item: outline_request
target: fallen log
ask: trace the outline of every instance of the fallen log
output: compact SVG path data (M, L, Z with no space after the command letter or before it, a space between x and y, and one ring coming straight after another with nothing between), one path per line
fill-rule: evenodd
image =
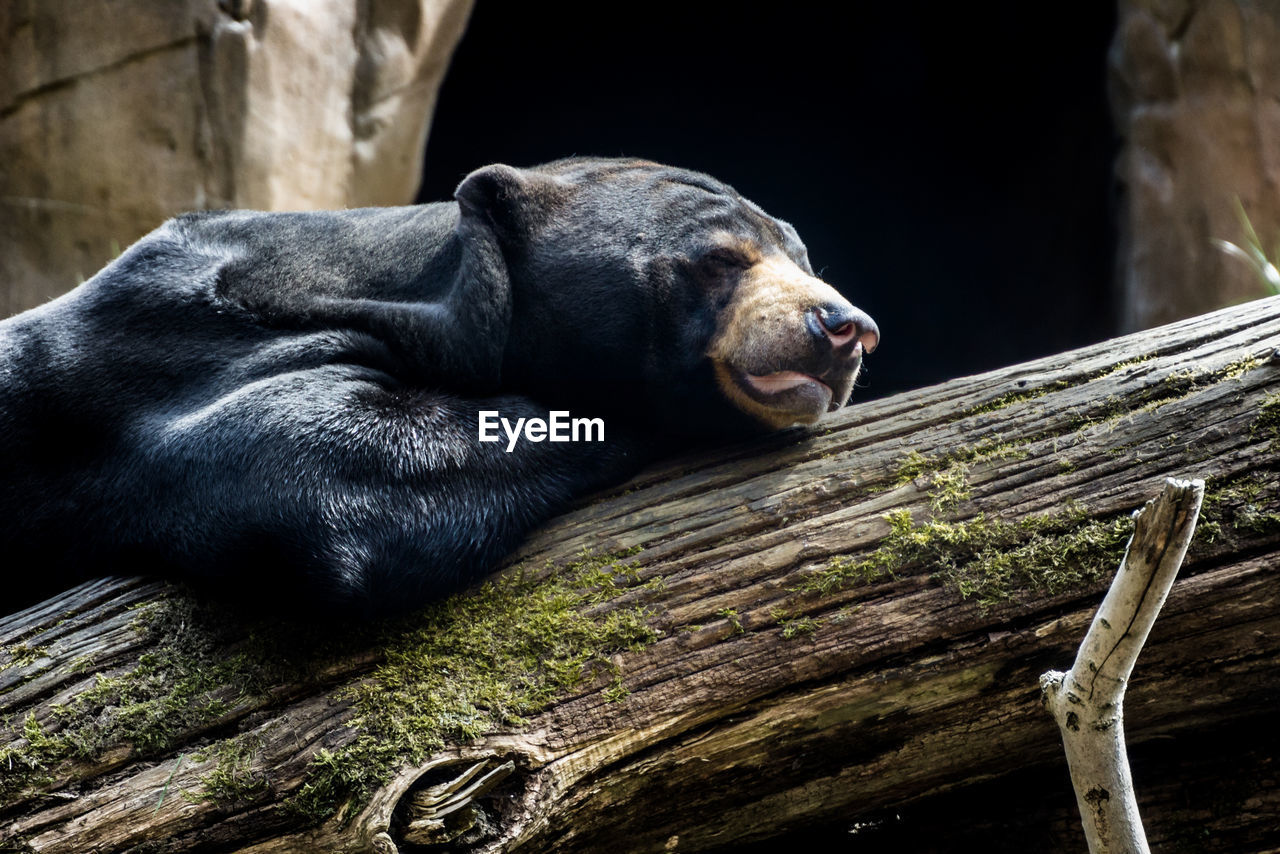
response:
M1207 481L1201 524L1126 696L1126 727L1142 814L1154 849L1196 826L1193 850L1266 850L1280 845L1273 746L1280 680L1280 298L1264 300L1057 356L853 407L817 427L661 466L561 517L531 539L496 581L409 619L375 626L316 626L247 618L171 585L134 579L99 579L0 622L0 850L49 852L558 851L714 851L791 833L856 832L860 850L961 850L965 838L986 838L992 851L1047 848L1084 850L1057 732L1039 705L1037 674L1071 655L1123 554L1133 512L1170 476ZM1211 805L1189 793L1230 772L1233 785ZM1199 747L1170 765L1158 745L1181 740ZM1144 783L1145 768L1178 768L1186 778Z

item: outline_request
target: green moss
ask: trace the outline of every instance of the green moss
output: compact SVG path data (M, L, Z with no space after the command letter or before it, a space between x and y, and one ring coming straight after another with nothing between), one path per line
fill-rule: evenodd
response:
M894 478L895 485L901 486L911 482L926 472L935 471L944 464L937 459L926 456L913 449L899 460L898 468Z
M1259 408L1258 414L1250 426L1250 439L1260 438L1273 441L1280 439L1280 393L1273 393L1265 397Z
M1263 363L1261 359L1255 356L1248 356L1211 371L1189 368L1172 374L1165 379L1162 389L1158 390L1153 399L1146 402L1146 407L1153 409L1172 401L1185 397L1193 392L1224 381L1234 380L1255 369Z
M420 762L447 742L469 741L499 727L517 725L550 704L557 695L602 671L615 673L607 699L620 700L625 694L609 656L622 650L642 647L657 638L646 609L641 604L604 611L593 608L637 584L633 569L621 562L628 554L585 558L541 579L519 571L491 580L474 593L454 597L416 616L411 627L387 638L384 662L366 679L340 696L355 705L355 740L345 748L318 753L310 768L308 780L286 806L313 821L325 820L347 802L361 800L404 762Z
M41 658L47 656L49 650L48 646L32 645L22 643L8 647L5 651L11 659L7 666L18 667L26 666L34 663Z
M1236 518L1236 527L1244 533L1255 536L1267 536L1280 533L1280 514L1273 512L1251 512L1247 510L1238 514Z
M98 675L92 687L53 710L62 727L58 735L66 758L92 758L106 748L127 745L139 756L160 755L189 732L219 721L237 704L265 694L271 685L285 680L307 682L307 667L294 665L301 658L297 646L314 641L317 657L333 649L321 629L244 623L219 606L181 595L161 603L148 603L137 609L132 628L147 636L147 649L133 670L113 675Z
M744 630L738 611L732 608L722 608L716 614L730 622L734 629L735 634L742 634Z
M124 746L140 757L160 755L191 734L268 702L271 686L319 684L346 662L376 649L383 659L368 678L338 698L355 703L355 740L344 748L319 753L312 764L307 782L288 807L318 821L385 780L400 762L419 760L448 740L467 740L498 726L514 724L547 705L558 693L598 674L614 671L609 655L656 639L645 608L639 604L606 611L595 606L639 585L635 571L624 563L627 554L585 558L552 573L511 573L410 617L384 623L343 626L241 620L217 605L182 596L138 608L132 626L147 637L147 652L132 671L98 675L90 687L51 710L58 727L45 730L34 715L0 728L0 767L0 800L48 780L53 769L66 760L89 759ZM237 735L214 743L208 750L219 762L191 799L227 801L253 800L270 784L252 762L257 743ZM613 701L627 694L617 674L606 690Z
M235 804L253 802L270 791L270 782L264 774L254 771L252 762L262 747L262 736L258 734L246 734L219 742L212 750L218 761L213 771L201 777L201 790L197 792L183 792L182 796L190 802L215 801L225 804ZM205 761L211 754L202 754L195 757L198 761Z
M1264 360L1256 356L1250 356L1243 359L1233 362L1223 369L1221 373L1220 379L1236 379L1248 372L1253 370L1263 364Z
M934 511L938 512L955 507L962 500L968 499L970 495L967 464L956 460L950 466L934 475L931 484L931 506Z
M968 466L969 464L991 460L1024 459L1029 453L1023 441L1004 442L998 437L988 437L975 444L934 456L925 455L913 450L899 459L897 470L894 477L895 485L902 486L928 474L936 475L942 473L947 480L954 482L960 479L955 473L948 471L959 465Z
M770 616L782 628L781 635L784 639L791 639L802 636L813 634L823 622L822 619L806 616L797 616L783 608L773 608L770 612Z
M1014 524L979 516L960 522L928 521L917 525L905 509L886 515L891 532L876 550L862 555L834 558L805 583L804 589L822 592L854 584L874 582L915 566L934 566L939 577L967 597L975 597L985 606L1008 598L1021 589L1061 592L1115 570L1132 527L1128 518L1090 520L1078 507L1056 515L1030 517ZM1028 444L1047 436L1028 436L1010 444L992 436L971 447L930 456L913 450L899 460L893 481L898 487L926 477L932 514L951 512L970 496L970 469L977 461L1026 457ZM1263 361L1251 355L1210 371L1190 369L1170 375L1160 386L1135 397L1110 396L1068 423L1067 432L1131 414L1136 408L1152 410L1213 384L1234 380L1259 367ZM1148 356L1102 368L1076 383L1057 381L1029 390L1012 393L959 416L988 412L1102 377L1152 358ZM1233 528L1257 534L1272 533L1280 523L1280 516L1268 509L1251 514L1246 507L1232 517ZM1272 439L1280 437L1280 394L1266 398L1251 429ZM1209 519L1203 537L1222 532L1219 521ZM1067 474L1076 468L1070 460L1059 460L1058 474ZM1123 447L1106 451L1114 457L1128 452Z
M1147 354L1095 370L1086 375L1073 380L1055 380L1033 388L1009 393L963 412L957 418L961 418L998 411L1013 405L1042 397L1053 392L1079 386L1111 375L1119 371L1148 361L1154 358L1154 354Z
M1238 379L1263 364L1263 360L1255 356L1248 356L1231 362L1215 370L1203 370L1196 368L1188 368L1169 375L1162 383L1142 389L1140 393L1129 397L1111 395L1106 398L1100 408L1073 417L1069 423L1072 430L1080 430L1099 423L1113 422L1137 412L1151 412L1218 383Z
M900 459L895 477L895 485L902 486L924 476L929 476L930 505L934 512L949 510L970 497L969 465L990 460L1021 459L1027 457L1028 451L1022 442L1005 442L996 437L989 437L971 446L931 457L913 450Z
M16 730L9 733L12 740L6 747L0 747L0 768L4 768L6 773L0 776L0 796L6 795L23 785L47 778L47 768L61 755L62 745L57 736L47 733L33 711L29 712Z
M1227 481L1210 481L1206 486L1200 521L1197 526L1196 539L1210 544L1224 534L1224 528L1237 535L1245 537L1273 536L1280 533L1280 484L1274 471L1249 471Z
M1198 521L1196 530L1193 536L1193 541L1198 541L1210 544L1216 541L1222 534L1222 527L1220 523L1211 520L1207 521L1202 518Z
M1117 569L1133 524L1127 516L1098 520L1088 518L1084 510L1078 507L1059 514L1029 516L1015 522L987 518L982 514L961 522L932 521L916 524L906 509L885 514L891 531L876 550L864 556L832 559L827 566L807 579L802 589L822 593L889 577L912 567L928 568L965 598L976 598L985 608L1013 597L1017 592L1031 590L1056 593L1086 585Z
M781 634L784 639L791 639L802 636L811 635L815 632L821 624L821 620L808 616L781 619L782 630Z
M605 701L611 703L618 703L623 701L630 695L630 691L626 688L622 680L620 673L615 673L611 682L602 692L602 696Z
M826 617L826 621L830 623L839 625L849 620L862 610L863 606L861 604L854 606L844 606L834 613Z
M984 607L1009 599L1018 591L1035 590L1051 594L1084 587L1115 571L1123 558L1124 548L1132 531L1132 521L1127 517L1104 520L1086 520L1082 512L1047 516L1031 516L1014 523L976 518L965 525L962 533L951 532L941 540L943 546L924 545L944 569L938 574L965 598L976 597Z
M225 715L228 700L249 691L264 673L272 672L266 650L255 657L242 653L228 655L203 606L180 596L162 606L153 603L141 610L133 628L147 635L150 650L133 670L113 675L99 674L89 688L50 710L59 727L38 743L27 736L27 744L10 747L3 759L15 771L0 778L0 798L41 780L57 763L70 759L91 759L107 748L126 746L138 755L154 755L170 747L179 736Z
M1052 392L1068 388L1072 386L1071 382L1064 380L1056 380L1043 385L1021 391L1009 393L988 402L969 409L962 413L961 418L997 411L1016 404L1042 397Z
M1155 354L1145 354L1126 360L1120 362L1100 372L1090 379L1094 379L1109 376L1123 369L1145 363L1155 358Z

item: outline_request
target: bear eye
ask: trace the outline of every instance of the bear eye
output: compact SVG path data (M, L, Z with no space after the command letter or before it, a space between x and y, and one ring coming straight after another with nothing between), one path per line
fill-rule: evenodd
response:
M715 247L706 251L701 258L703 264L712 268L718 268L732 270L742 270L751 266L749 259L741 252L729 247Z

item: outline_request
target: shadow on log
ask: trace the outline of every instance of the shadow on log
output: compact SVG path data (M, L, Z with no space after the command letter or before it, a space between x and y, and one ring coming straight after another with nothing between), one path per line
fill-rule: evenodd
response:
M1280 847L1274 750L1280 683L1280 298L1265 300L1081 350L850 408L812 432L790 430L760 445L669 464L560 518L533 538L495 582L405 621L372 627L288 626L246 621L171 586L136 580L100 580L0 622L0 850L51 852L556 851L717 851L799 832L811 843L858 835L859 850L957 851L982 838L988 851L1084 850L1058 735L1039 703L1037 675L1072 655L1131 533L1130 514L1169 477L1201 477L1208 483L1200 528L1126 696L1126 725L1141 808L1153 846L1162 850L1247 851Z

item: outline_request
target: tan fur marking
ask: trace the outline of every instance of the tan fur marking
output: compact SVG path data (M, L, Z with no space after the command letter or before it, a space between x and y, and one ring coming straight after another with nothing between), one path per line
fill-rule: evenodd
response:
M745 391L740 383L742 373L763 374L795 367L803 362L812 345L804 314L811 308L845 301L833 287L804 272L793 260L778 252L764 256L754 244L749 247L757 259L743 274L729 303L721 314L719 325L708 350L720 388L728 400L740 410L774 428L816 421L822 413L794 411L760 402Z
M779 253L762 257L745 272L730 302L722 314L719 327L711 343L708 354L715 360L741 366L765 357L768 351L774 348L777 338L789 334L806 334L803 323L804 312L809 308L832 302L843 302L843 298L834 288L800 269L791 259Z
M729 368L722 361L714 360L713 365L717 383L725 395L738 409L756 418L771 428L780 429L799 423L815 423L821 415L816 414L812 416L799 414L766 406L751 398L742 391Z
M758 244L753 241L726 233L720 231L712 242L731 250L744 258L753 267L761 262L764 257Z

